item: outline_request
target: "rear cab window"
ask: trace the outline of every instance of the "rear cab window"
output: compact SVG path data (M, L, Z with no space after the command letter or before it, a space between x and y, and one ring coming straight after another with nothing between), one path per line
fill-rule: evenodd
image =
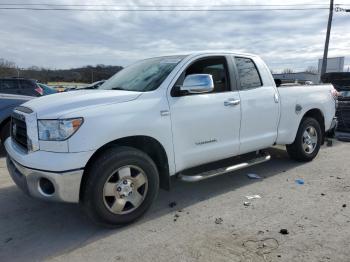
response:
M249 58L241 57L234 57L235 64L237 69L240 85L240 89L243 90L258 88L262 86L263 84L258 70L253 60Z

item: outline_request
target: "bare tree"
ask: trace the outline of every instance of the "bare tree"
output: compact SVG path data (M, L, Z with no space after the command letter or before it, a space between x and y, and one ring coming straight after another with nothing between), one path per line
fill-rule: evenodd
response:
M16 76L17 74L17 70L16 65L15 63L2 58L0 58L0 77Z
M305 72L310 73L317 74L318 72L317 68L314 66L308 66L305 70Z
M290 68L287 68L283 69L282 73L294 73L294 70Z

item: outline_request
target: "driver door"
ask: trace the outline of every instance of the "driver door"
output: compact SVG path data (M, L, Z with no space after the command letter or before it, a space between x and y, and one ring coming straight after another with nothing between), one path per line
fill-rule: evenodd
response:
M241 114L240 103L232 103L232 101L239 101L239 93L235 89L234 82L231 78L226 56L208 56L196 60L189 64L180 76L168 97L170 108L175 156L176 170L178 172L191 167L237 155L239 151L239 137ZM191 74L211 74L214 82L214 90L210 93L178 95L173 91L179 86L181 86L185 77Z

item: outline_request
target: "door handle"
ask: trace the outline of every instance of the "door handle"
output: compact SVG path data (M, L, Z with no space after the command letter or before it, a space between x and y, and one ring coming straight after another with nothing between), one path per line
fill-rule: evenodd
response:
M230 99L226 101L224 101L224 106L235 106L240 104L240 100L238 99Z

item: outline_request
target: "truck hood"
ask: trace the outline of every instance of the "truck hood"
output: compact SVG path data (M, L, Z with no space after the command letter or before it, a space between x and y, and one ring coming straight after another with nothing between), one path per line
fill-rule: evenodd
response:
M31 109L37 113L37 117L42 119L59 118L67 114L77 111L83 110L87 108L96 107L103 105L126 102L131 101L139 97L143 93L138 92L115 90L83 90L79 91L64 92L41 97L27 102L22 105Z

